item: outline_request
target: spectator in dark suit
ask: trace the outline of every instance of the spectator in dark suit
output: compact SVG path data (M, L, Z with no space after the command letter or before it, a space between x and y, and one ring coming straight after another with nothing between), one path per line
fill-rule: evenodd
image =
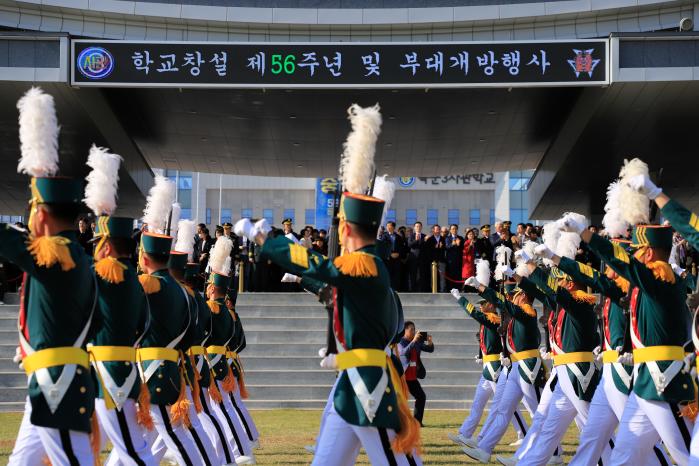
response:
M382 235L381 240L385 243L387 255L384 259L387 267L391 282L391 287L397 291L400 289L402 261L406 254L404 240L398 233L395 228L395 222L389 221L386 226L386 232Z
M464 238L458 235L458 225L452 224L447 235L445 244L446 252L445 256L446 260L446 273L447 277L453 280L461 280L462 260L463 256ZM454 287L455 283L451 282L449 286Z
M493 261L494 247L492 242L491 244L490 225L486 224L481 227L481 235L475 242L475 259L485 259L491 262L491 270L494 270Z
M426 238L425 241L423 259L421 262L421 270L427 279L422 282L422 292L431 292L431 270L433 262L437 262L438 266L445 261L445 238L441 234L441 227L438 225L433 225L432 230L432 235ZM438 282L440 282L439 277L438 278Z
M413 233L409 235L407 243L409 249L408 262L409 272L410 292L421 292L423 287L422 282L426 280L429 285L429 274L426 278L421 276L421 264L424 260L423 256L423 252L425 241L425 236L422 232L422 222L415 222L413 229Z
M93 238L93 233L86 218L80 218L78 224L78 241L85 251L87 255L92 256L93 245L90 240Z

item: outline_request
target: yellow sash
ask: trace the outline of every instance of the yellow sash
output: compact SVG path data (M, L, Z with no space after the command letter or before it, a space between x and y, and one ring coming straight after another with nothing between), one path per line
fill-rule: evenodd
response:
M592 352L571 352L554 356L554 361L553 365L556 366L565 365L573 363L592 363L594 360L594 356Z
M637 348L633 350L634 364L638 364L653 361L683 361L685 354L684 348L680 346L650 346L643 348Z
M510 355L511 362L516 362L531 358L540 357L540 353L539 349L532 349L530 350L517 352Z
M74 364L79 365L85 368L89 368L89 361L88 354L84 349L73 347L57 347L55 348L49 348L37 351L25 357L22 362L26 374L30 375L37 370L56 366L60 366L68 364Z

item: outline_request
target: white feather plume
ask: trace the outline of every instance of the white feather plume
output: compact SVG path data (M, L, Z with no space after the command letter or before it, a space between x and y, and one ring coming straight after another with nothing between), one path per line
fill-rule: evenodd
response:
M230 257L233 247L233 242L229 237L222 235L217 240L210 252L209 267L215 272L224 275L228 275L230 271ZM227 258L229 262L228 267L228 273L225 269Z
M232 263L231 258L229 255L225 260L223 266L221 270L221 274L228 276L230 276L231 267Z
M86 179L87 181L84 201L88 208L90 208L96 216L105 215L112 215L117 206L117 194L119 177L118 173L122 159L119 155L111 153L105 148L99 147L93 144L90 150L86 164L92 168Z
M527 262L518 257L515 272L516 274L522 277L527 277L530 275L530 271ZM538 243L531 241L525 241L523 245L522 244L522 249L530 258L536 258L535 249Z
M178 222L177 235L177 239L175 245L174 250L183 253L187 253L188 257L188 262L192 262L192 256L194 247L196 228L195 222L191 220L181 220Z
M621 201L621 186L618 180L614 180L608 187L607 192L607 200L604 208L605 212L602 223L608 235L613 238L624 236L629 225L623 218L623 207Z
M173 238L177 238L179 223L181 215L181 205L178 203L173 203L171 207L171 214L169 214L170 224L170 234Z
M480 284L487 287L490 282L490 264L488 260L478 259L476 262L476 278Z
M35 177L54 176L58 170L58 142L59 128L55 111L54 100L52 96L45 93L38 87L32 87L19 99L17 106L19 113L19 134L21 153L21 157L18 164L17 171Z
M510 264L512 251L510 248L504 245L500 245L495 249L496 261L499 264Z
M384 201L384 208L380 225L384 225L385 219L395 194L395 188L396 190L395 182L390 179L387 174L376 178L373 191L373 196Z
M577 233L567 232L562 232L558 239L556 249L553 251L560 257L565 257L570 259L574 259L576 255L581 241L581 237Z
M555 252L557 243L561 233L559 226L558 228L557 222L551 222L543 225L543 230L542 239L544 244L551 250ZM554 266L553 262L549 259L544 258L543 261L545 265L550 266Z
M650 206L649 201L646 195L640 193L628 186L627 182L633 177L640 174L649 175L649 170L647 164L638 158L630 160L624 160L624 165L620 171L619 180L620 189L619 200L620 211L623 220L630 225L645 224L649 222L650 216Z
M374 162L376 141L381 130L382 119L379 104L364 108L354 103L348 110L349 118L351 122L352 129L347 138L345 143L340 165L340 180L344 190L357 194L363 194L367 189L374 172Z
M149 232L164 233L169 215L175 196L175 183L162 176L157 175L147 197L147 201L143 216L143 222L147 224Z

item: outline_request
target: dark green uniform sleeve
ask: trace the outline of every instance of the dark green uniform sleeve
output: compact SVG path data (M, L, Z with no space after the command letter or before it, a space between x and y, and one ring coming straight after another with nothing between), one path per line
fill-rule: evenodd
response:
M657 292L658 284L663 283L655 279L653 272L642 263L629 255L624 248L603 238L596 234L593 234L589 244L590 249L601 259L606 263L619 275L627 279L633 286L637 286L644 292L648 293L652 296Z
M521 289L531 297L539 301L546 307L549 309L554 309L556 305L554 293L552 291L548 293L544 291L540 288L533 282L527 278L522 278L518 285ZM547 286L546 290L550 290Z
M578 316L584 313L593 311L592 305L585 304L577 301L566 288L559 287L556 292L556 301L560 306L564 308L566 312L574 316Z
M485 288L484 292L479 295L484 298L484 299L496 305L496 307L502 311L507 312L515 319L524 321L527 320L536 319L536 316L533 317L527 314L518 306L506 300L504 296L500 293L495 291L490 288Z
M677 202L671 199L661 210L661 215L670 222L673 228L681 234L695 249L699 249L699 217L687 209Z
M274 238L268 238L263 245L261 254L263 259L269 260L297 275L302 275L305 277L336 286L341 286L347 282L352 282L336 268L332 261L318 253L293 242L285 237L281 236Z
M615 282L588 265L563 257L558 266L561 270L572 277L575 282L591 288L597 292L616 301L626 295Z
M498 329L499 325L494 323L487 319L484 313L478 309L464 297L461 297L458 301L459 305L475 320L486 327L494 330Z
M301 276L301 286L306 290L314 294L318 295L325 285L322 281L315 280L305 276Z
M36 269L34 258L29 252L27 246L27 237L25 233L6 223L0 223L0 256L6 259L16 265L22 270L32 275L35 273Z

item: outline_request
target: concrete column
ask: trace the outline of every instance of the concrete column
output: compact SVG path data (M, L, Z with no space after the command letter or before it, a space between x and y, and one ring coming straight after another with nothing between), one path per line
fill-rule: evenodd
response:
M495 174L495 191L494 196L495 220L498 221L508 220L510 216L509 176L509 172L499 172Z

